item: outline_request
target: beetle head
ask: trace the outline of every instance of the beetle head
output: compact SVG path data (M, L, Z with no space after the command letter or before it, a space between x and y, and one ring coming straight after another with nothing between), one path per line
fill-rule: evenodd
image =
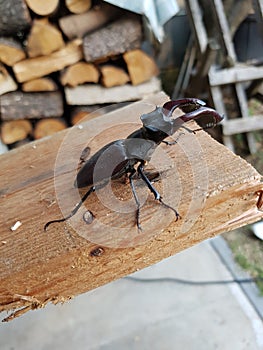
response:
M143 114L140 118L142 122L144 127L153 132L160 132L164 133L168 135L173 135L176 130L185 122L180 119L181 118L176 119L172 119L170 116L165 114L165 110L161 107L157 107L155 110L149 113L145 114Z

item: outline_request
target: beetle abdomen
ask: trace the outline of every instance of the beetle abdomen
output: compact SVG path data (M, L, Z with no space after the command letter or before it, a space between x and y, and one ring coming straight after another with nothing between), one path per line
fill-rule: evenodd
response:
M91 157L78 172L74 185L79 188L89 186L108 181L112 178L114 179L119 178L129 171L137 162L142 161L149 160L156 146L155 142L148 140L136 138L131 138L129 139L117 140L106 145Z

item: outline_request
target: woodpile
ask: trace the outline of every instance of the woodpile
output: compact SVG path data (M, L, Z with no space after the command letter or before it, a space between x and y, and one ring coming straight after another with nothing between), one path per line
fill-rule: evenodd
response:
M159 73L155 60L142 50L143 33L141 17L102 1L80 0L47 0L43 2L36 0L13 0L0 3L0 109L1 141L11 148L54 133L76 123L89 114L90 118L97 116L93 111L107 104L136 100L160 90L160 82L156 77Z

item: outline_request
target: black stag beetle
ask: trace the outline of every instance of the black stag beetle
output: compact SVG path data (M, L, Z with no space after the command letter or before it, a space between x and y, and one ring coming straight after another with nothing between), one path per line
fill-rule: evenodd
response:
M171 145L176 143L176 141L172 142L164 141L168 136L172 136L179 128L183 128L190 132L194 132L201 129L191 130L184 126L183 124L191 120L208 120L204 128L208 128L213 127L223 120L223 116L217 113L214 109L206 107L204 101L194 98L185 98L166 102L162 107L158 107L150 113L144 114L140 117L143 125L140 129L136 130L125 139L117 140L106 145L98 151L88 160L84 164L78 173L74 184L76 188L90 187L80 201L68 216L64 218L50 221L45 224L44 231L52 223L65 221L72 217L78 210L91 193L105 186L112 179L116 179L120 178L124 175L128 175L129 181L136 204L137 208L136 213L136 222L137 228L141 230L140 221L140 212L141 206L134 187L134 177L136 173L140 176L154 196L164 207L171 209L174 213L177 221L180 216L176 209L163 202L161 195L154 187L145 173L144 168L146 162L150 161L153 153L161 142ZM185 114L176 118L172 118L173 111L178 108Z

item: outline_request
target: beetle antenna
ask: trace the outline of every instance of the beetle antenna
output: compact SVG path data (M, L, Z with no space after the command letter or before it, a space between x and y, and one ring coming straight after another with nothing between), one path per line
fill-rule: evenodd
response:
M58 222L63 222L67 220L76 214L79 209L81 206L92 192L94 192L96 188L94 187L96 186L92 186L85 194L81 199L74 209L73 209L69 215L64 218L60 219L53 220L48 222L44 225L44 231L47 231L48 226L51 224Z

